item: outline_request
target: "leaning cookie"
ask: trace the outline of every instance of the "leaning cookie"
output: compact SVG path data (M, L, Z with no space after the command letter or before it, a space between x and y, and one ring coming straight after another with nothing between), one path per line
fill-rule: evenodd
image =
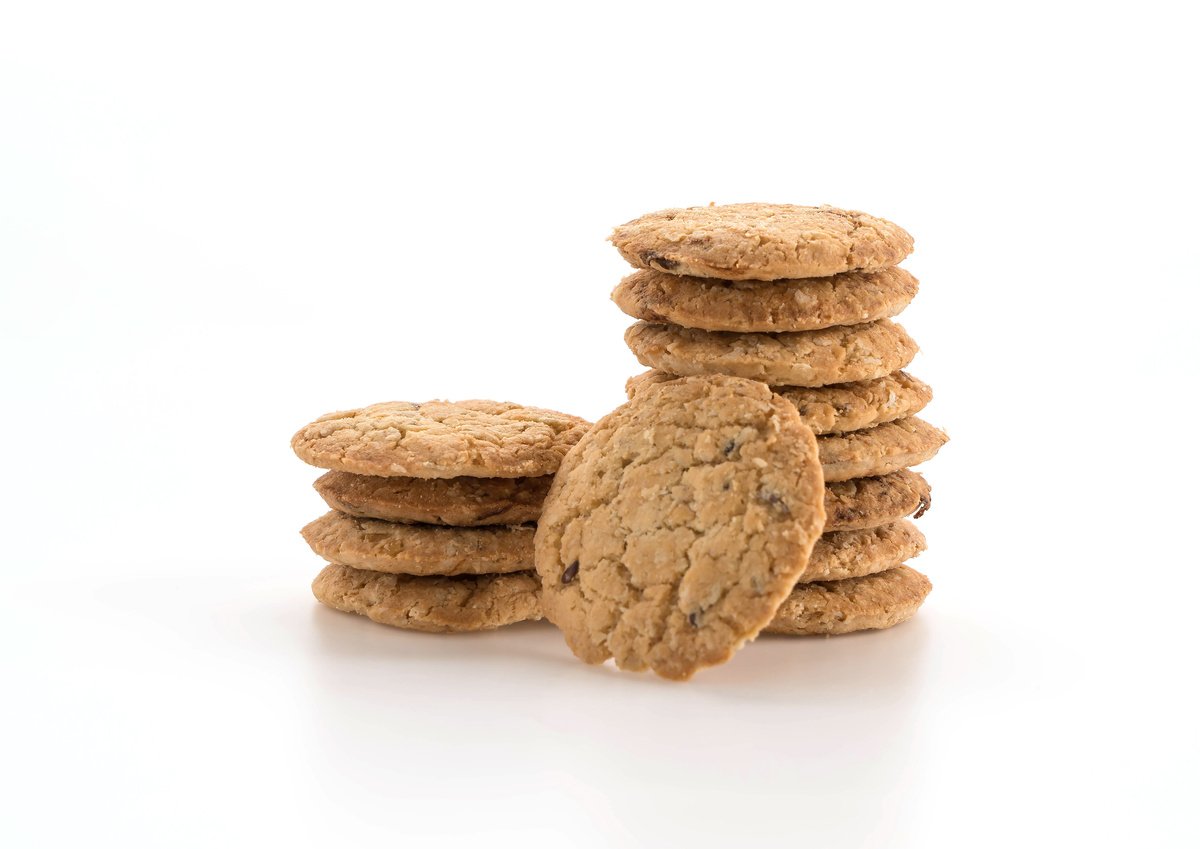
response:
M536 521L553 476L526 478L496 478L462 477L442 479L366 476L331 470L316 480L313 486L332 509L354 516L409 523L425 523L461 527L522 524Z
M932 400L932 390L928 385L903 371L897 371L879 378L818 387L772 386L772 390L794 404L805 422L819 435L859 430L916 414ZM626 380L626 391L628 398L645 386L677 379L675 375L653 369Z
M350 516L331 511L304 527L301 533L314 552L330 562L376 571L424 576L507 573L530 570L532 566L534 529L531 525L458 528L396 523Z
M411 630L440 633L485 631L520 622L542 618L538 594L539 584L535 575L529 572L494 575L468 575L449 577L424 577L374 572L331 563L313 580L312 591L319 602L340 611L363 615L378 623Z
M932 458L949 439L944 432L916 417L910 417L854 432L820 436L818 441L824 477L827 482L839 482L857 478L883 475L922 463Z
M642 320L704 330L740 332L783 332L816 330L839 325L859 324L897 315L915 298L919 283L910 273L896 267L876 272L848 272L828 277L774 281L770 283L726 281L669 274L657 271L640 270L622 280L610 297L624 313Z
M590 426L585 420L559 412L504 402L474 400L458 402L434 401L422 403L390 402L324 416L303 428L292 438L292 447L299 458L314 466L362 475L428 478L481 477L532 477L553 474L567 451Z
M732 333L690 329L667 324L635 323L625 333L625 342L642 364L667 373L679 375L726 374L778 385L815 387L881 378L908 365L918 352L917 345L901 326L886 318L871 323L795 333Z
M794 408L761 383L725 376L704 376L650 386L604 418L568 453L547 497L535 537L535 564L542 582L545 615L562 630L573 653L591 664L613 657L619 668L636 671L649 668L665 678L686 679L698 669L723 662L767 624L802 574L824 522L824 493L814 437Z
M880 573L846 580L798 585L782 604L764 633L791 635L838 635L864 630L889 628L912 617L930 592L932 585L926 576L907 566L901 566Z
M715 206L668 209L644 215L614 229L610 240L632 266L676 274L732 280L769 280L825 276L853 270L877 271L897 264L912 251L913 238L895 223L863 213L828 206L810 207L783 204L743 203Z

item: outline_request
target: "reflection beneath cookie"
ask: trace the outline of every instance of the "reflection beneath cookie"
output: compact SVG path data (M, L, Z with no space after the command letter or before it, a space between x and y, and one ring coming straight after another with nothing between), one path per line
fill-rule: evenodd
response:
M581 817L602 808L633 823L660 821L664 805L685 805L692 826L736 843L758 836L752 810L777 811L784 805L799 820L835 826L847 845L857 845L874 833L902 834L911 799L906 770L914 748L922 746L923 668L931 649L949 639L927 613L892 629L833 637L760 637L723 666L702 670L687 684L578 662L552 624L537 621L477 634L433 635L390 628L313 604L310 618L309 687L305 741L313 768L335 776L349 758L355 762L358 781L374 781L381 792L469 794L477 791L512 801L515 810L579 803ZM421 764L446 760L467 757L471 767L441 791L424 786ZM505 740L520 739L524 761L520 783L510 782L511 752ZM731 793L744 800L737 824L721 818Z
M333 610L314 602L311 613L312 632L317 651L317 662L344 660L388 661L403 665L407 660L418 659L422 662L432 662L440 658L440 662L453 663L456 656L504 657L515 658L536 656L542 658L554 653L548 650L536 652L537 644L528 639L531 635L543 640L549 635L551 643L558 632L545 621L523 622L488 631L460 633L430 633L381 625L362 616Z

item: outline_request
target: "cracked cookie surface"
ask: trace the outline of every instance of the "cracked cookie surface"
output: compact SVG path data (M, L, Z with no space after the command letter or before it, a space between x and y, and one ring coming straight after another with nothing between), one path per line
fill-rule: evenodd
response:
M872 427L881 423L911 416L923 409L932 399L932 390L928 385L903 371L898 371L880 378L818 387L772 386L772 390L794 404L805 422L818 434L839 433ZM678 379L675 375L653 369L626 380L626 393L629 398L643 386Z
M818 443L825 481L840 482L855 478L879 476L920 464L932 458L950 438L942 431L917 417L909 417L863 430L842 434L832 434L820 436Z
M817 542L810 557L808 566L801 578L801 582L828 581L859 577L884 571L898 566L923 552L926 547L925 536L909 521L898 521L885 525L867 529L844 531L826 531Z
M727 281L642 270L624 278L610 296L625 314L643 320L711 331L753 332L780 332L816 330L833 326L859 324L899 314L917 294L918 280L903 269L891 268L876 272L848 272L828 277L770 281Z
M422 577L374 572L331 563L313 580L312 591L319 602L340 611L362 615L382 624L413 630L440 633L484 631L523 621L541 619L537 576L531 572L491 575L445 577Z
M876 477L866 477L828 483L825 492L826 532L864 529L877 527L911 515L918 520L931 505L931 487L920 473L905 469Z
M532 566L534 529L531 525L460 528L399 523L349 516L333 510L304 527L301 533L314 552L330 562L374 571L424 576L505 573L530 570Z
M837 635L863 630L889 628L912 617L933 587L926 576L906 565L875 574L839 581L798 585L783 603L771 623L764 629L764 633L792 635Z
M423 403L391 402L325 415L300 430L292 439L292 447L299 458L314 466L365 475L429 478L476 477L529 477L553 474L570 446L577 442L590 424L584 420L564 413L503 402L472 400L459 402L433 401Z
M349 515L397 522L434 524L460 527L521 524L536 521L553 476L526 478L495 478L463 477L440 479L366 476L331 470L314 482L314 487L331 508Z
M732 280L771 280L789 278L820 277L853 270L873 271L896 265L912 251L913 238L895 223L860 212L825 206L812 207L783 204L743 203L717 206L667 209L645 215L616 227L609 239L631 265L675 274Z
M535 562L542 584L545 615L562 630L573 653L591 664L613 657L622 670L651 670L667 678L686 679L698 669L723 662L766 624L802 574L824 522L824 493L813 434L793 407L761 383L725 376L704 376L651 386L604 418L568 453L547 497L536 534Z
M674 375L725 374L761 381L774 385L816 387L881 378L908 365L918 352L917 345L901 326L886 318L870 323L791 333L737 333L690 329L668 324L638 322L627 328L625 342L643 365Z

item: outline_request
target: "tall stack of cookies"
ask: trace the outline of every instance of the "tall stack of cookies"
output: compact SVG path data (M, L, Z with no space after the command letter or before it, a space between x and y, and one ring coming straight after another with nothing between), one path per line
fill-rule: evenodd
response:
M329 470L313 484L331 509L301 531L314 552L329 562L313 583L313 592L323 604L389 625L428 632L480 631L541 617L538 578L532 573L534 532L549 485L564 456L590 426L585 420L553 411L491 401L433 402L422 403L390 402L323 416L299 431L292 439L293 450L305 462Z
M895 224L866 214L833 208L761 204L736 204L660 211L617 227L610 240L637 271L621 281L611 297L624 312L640 320L626 331L626 344L650 371L629 380L628 396L688 376L721 374L764 382L796 408L815 435L825 483L825 525L803 574L765 631L786 634L835 634L894 625L912 616L931 589L929 579L905 564L925 549L925 537L907 517L919 518L930 505L930 485L911 468L933 457L948 437L915 415L932 399L930 387L904 371L919 349L902 327L892 321L917 295L918 280L897 265L912 251L912 237Z

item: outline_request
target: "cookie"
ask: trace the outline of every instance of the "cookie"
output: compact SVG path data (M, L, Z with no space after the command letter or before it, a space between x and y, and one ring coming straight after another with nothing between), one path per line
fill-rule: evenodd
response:
M896 567L924 552L926 545L925 537L910 521L900 521L878 527L860 530L825 532L815 545L801 582L830 581L864 576Z
M917 417L909 417L867 429L843 434L831 434L820 437L818 441L825 482L838 482L857 478L883 475L919 464L932 458L948 440L948 435Z
M313 580L312 591L319 602L340 611L364 615L376 622L411 630L440 633L484 631L523 621L540 619L539 582L532 572L522 572L500 575L469 575L449 577L421 577L368 571L331 563Z
M815 207L781 204L743 203L716 206L669 209L644 215L616 228L609 239L631 265L675 274L732 280L767 280L826 276L853 270L874 271L896 265L912 251L913 241L909 234L891 222L862 213L825 206Z
M816 387L883 377L909 364L918 351L917 346L900 325L883 318L871 323L804 332L782 333L736 333L690 329L667 324L635 323L625 332L625 341L642 364L664 372L678 375L727 374L777 385Z
M610 297L625 314L647 321L713 331L754 332L806 331L862 323L898 315L917 294L918 282L910 273L896 267L877 272L847 272L827 277L772 281L727 281L641 270L623 279Z
M824 493L813 434L793 407L761 383L720 375L684 379L649 387L602 419L567 455L547 497L535 539L535 565L542 581L545 615L562 630L573 653L591 664L613 657L620 669L651 670L669 679L687 679L699 668L723 662L767 624L803 572L824 523Z
M365 476L330 470L314 482L314 487L332 509L357 517L381 519L394 522L423 523L463 527L494 525L512 525L536 521L553 476L526 478L495 478L461 477L445 479Z
M302 535L314 552L331 562L374 571L424 576L507 573L530 570L532 566L534 529L531 525L457 528L397 523L351 516L332 511L303 527Z
M804 421L819 435L857 430L913 415L925 407L932 398L932 390L928 385L901 370L880 378L819 387L772 386L773 391L796 405ZM630 398L641 386L676 379L675 375L652 370L626 380L626 392Z
M920 518L931 505L931 487L920 474L907 469L902 469L882 476L858 478L827 484L825 494L826 532L855 530L876 527L896 521L912 514L914 518Z
M889 628L912 617L930 592L932 585L926 576L906 565L863 577L831 582L799 584L779 608L772 622L764 629L764 633L794 635L834 635L863 630Z
M478 477L531 477L553 474L567 451L590 426L581 418L553 411L493 401L474 400L459 402L433 401L424 403L390 402L324 416L299 431L292 439L292 448L302 460L318 467L364 475L429 478Z

